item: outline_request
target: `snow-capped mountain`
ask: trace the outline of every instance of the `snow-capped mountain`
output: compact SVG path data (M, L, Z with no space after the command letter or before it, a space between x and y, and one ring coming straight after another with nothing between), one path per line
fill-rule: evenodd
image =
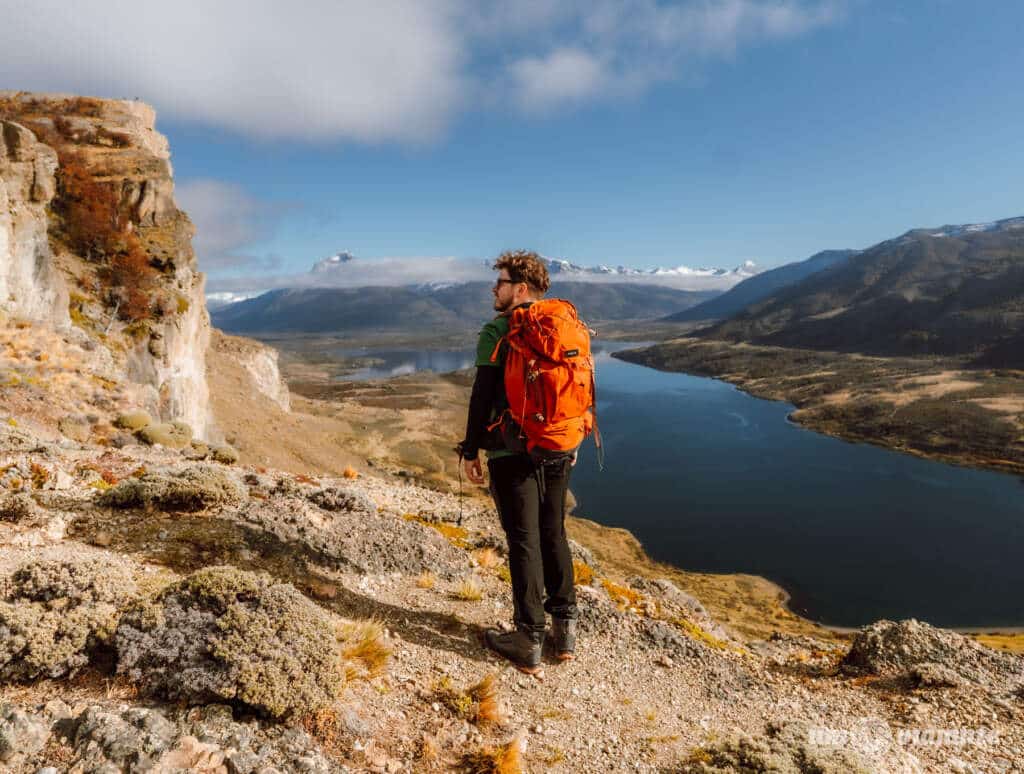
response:
M398 272L389 272L391 279L386 284L426 286L436 288L475 279L488 280L492 273L492 260L478 261L459 261L461 270L449 275L455 259L407 258L370 260L358 258L349 251L340 251L313 264L310 273L326 280L326 274L341 279L401 266L408 269L408 281L402 282L394 275ZM615 266L601 265L586 267L567 260L541 256L553 279L612 282L621 281L676 285L692 279L697 290L701 280L708 280L717 289L730 286L759 272L756 265L752 260L732 269L679 266L644 269L621 265ZM437 278L426 279L428 272L423 270L430 261L438 267Z
M1018 217L985 223L950 226L945 226L937 231L929 233L929 236L938 238L962 236L966 234L988 232L1002 232L1020 229L1024 229L1024 217Z
M551 275L571 275L579 279L584 279L588 276L599 276L603 278L619 277L633 280L646 277L652 278L693 277L735 278L737 282L752 276L758 272L757 264L748 260L738 267L732 269L714 268L693 268L683 265L675 267L659 267L651 269L642 269L620 265L613 267L602 265L586 267L561 259L543 258Z
M263 277L242 278L237 281L213 280L207 298L211 306L223 306L273 288L334 288L389 287L416 288L422 291L437 291L468 283L490 283L494 282L493 259L469 259L450 256L407 256L363 258L343 250L315 262L307 272ZM640 268L602 265L587 267L562 259L543 258L555 283L582 283L646 285L675 290L699 292L722 292L759 272L752 260L732 269L677 267Z
M213 292L206 294L207 309L211 310L222 307L260 295L262 291L242 292L222 291L224 292Z
M357 259L350 251L342 250L335 254L318 261L311 267L311 273L315 274L335 271L344 265Z

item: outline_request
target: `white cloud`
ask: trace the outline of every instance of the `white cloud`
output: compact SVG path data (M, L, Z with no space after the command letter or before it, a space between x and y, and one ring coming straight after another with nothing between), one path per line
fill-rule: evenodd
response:
M247 293L285 287L332 287L349 288L373 286L395 286L437 283L455 283L492 280L494 273L486 261L442 256L402 257L358 258L335 271L325 272L306 272L276 275L225 277L212 279L206 284L209 292Z
M175 196L178 204L189 216L196 228L196 233L192 243L201 270L214 272L230 268L271 268L280 261L274 256L254 255L251 247L270 237L283 211L281 207L260 200L250 195L242 186L218 180L200 179L176 185Z
M284 4L275 0L178 0L172 4L118 0L36 0L31 3L17 0L5 9L0 34L0 79L13 88L62 90L112 96L140 96L166 114L261 138L388 140L422 140L441 132L456 107L462 90L461 39L451 20L452 3L434 0L306 0Z
M602 65L595 56L577 49L558 49L542 57L531 57L522 59L512 64L510 71L513 82L513 87L520 105L528 111L545 109L569 101L579 101L592 96L600 89L606 78Z
M312 0L283 4L274 0L180 0L169 5L122 0L15 1L5 4L0 32L0 82L7 88L66 91L116 97L139 97L155 105L162 116L222 128L241 135L265 139L425 142L441 135L460 111L483 105L509 106L530 111L637 94L661 81L684 78L704 60L731 56L741 46L796 37L839 20L845 0L545 0Z
M741 46L795 37L840 20L845 5L839 0L697 0L672 4L648 0L591 0L577 6L574 17L542 17L547 24L562 27L561 35L574 41L574 47L549 50L544 55L528 54L512 62L507 68L516 103L530 110L579 101L584 98L611 99L640 93L657 83L684 78L708 59L730 58ZM522 34L537 34L535 28Z
M275 275L223 277L213 278L207 282L208 297L219 300L240 295L249 296L277 288L400 286L430 284L452 284L478 281L493 282L495 273L491 267L493 260L437 256L409 257L356 258L328 270ZM749 261L742 269L724 273L715 273L708 269L682 269L679 273L647 274L626 274L576 273L552 276L553 284L561 281L605 283L651 284L684 290L726 290L748 276L755 268Z

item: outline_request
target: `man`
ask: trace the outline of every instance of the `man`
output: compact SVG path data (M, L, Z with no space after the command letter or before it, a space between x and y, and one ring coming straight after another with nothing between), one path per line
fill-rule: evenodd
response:
M508 407L504 386L505 336L509 329L509 317L514 309L540 300L551 285L546 267L535 252L517 251L503 253L492 267L499 272L492 290L497 316L483 327L478 341L475 378L468 414L466 436L462 444L462 462L467 478L474 483L483 484L483 471L478 454L480 447L487 450L490 487L507 540L514 607L514 630L504 633L489 629L485 634L486 644L527 674L540 674L541 651L545 632L545 612L552 615L551 648L558 661L574 657L577 612L572 561L564 526L564 515L571 468L575 461L575 453L567 453L543 462L535 462L529 454L507 450L496 433L487 429Z

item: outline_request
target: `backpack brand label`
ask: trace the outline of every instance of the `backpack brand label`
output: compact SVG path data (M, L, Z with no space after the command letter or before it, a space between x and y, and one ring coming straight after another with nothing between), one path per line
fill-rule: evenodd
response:
M565 355L567 357L574 357L578 356L580 350L576 349L566 350Z

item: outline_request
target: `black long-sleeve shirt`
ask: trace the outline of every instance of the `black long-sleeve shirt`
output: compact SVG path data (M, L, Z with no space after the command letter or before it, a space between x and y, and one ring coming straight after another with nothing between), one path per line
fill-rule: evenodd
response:
M499 348L499 344L508 331L509 323L507 316L500 315L484 325L478 339L475 364L477 368L469 405L465 437L462 443L462 455L464 459L472 460L477 458L479 450L484 443L484 448L495 448L494 437L486 430L507 406L504 387L504 347ZM494 361L490 359L497 349L498 354Z

